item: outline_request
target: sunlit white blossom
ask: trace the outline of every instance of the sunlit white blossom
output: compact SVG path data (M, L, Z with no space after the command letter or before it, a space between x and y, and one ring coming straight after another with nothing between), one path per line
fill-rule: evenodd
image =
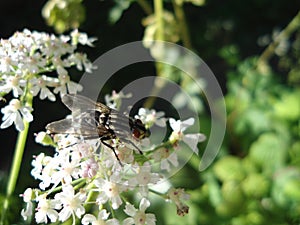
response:
M198 154L198 150L197 146L198 142L201 142L205 140L206 136L200 133L186 134L184 132L186 129L194 124L194 118L190 118L186 120L182 121L173 119L174 118L170 118L169 121L170 125L173 130L173 131L169 139L171 143L175 143L178 141L182 140L197 154Z
M120 193L124 190L124 186L121 182L121 178L119 174L116 173L111 176L109 180L100 178L94 182L99 191L100 192L96 201L102 204L106 203L107 201L111 201L112 208L117 210L122 203L122 201L120 195Z
M2 119L3 121L1 125L1 129L6 128L10 126L14 123L18 131L23 131L24 127L23 119L27 121L27 122L31 122L33 119L32 113L31 115L32 108L28 106L22 106L21 102L17 99L12 99L9 104L5 107L0 110L4 114Z
M58 92L62 96L68 93L72 94L76 94L78 92L82 90L82 86L79 84L70 80L70 76L69 76L67 71L62 67L58 67L57 70L57 71L59 75L58 77L60 82L60 86L56 87L53 91L57 94Z
M128 215L130 216L123 221L123 225L133 225L131 224L140 225L146 225L144 224L151 225L155 225L156 223L156 219L154 214L149 213L145 213L146 209L150 206L150 201L144 198L142 198L142 200L140 202L139 209L137 209L131 204L127 202L126 205L124 212Z
M19 76L9 76L6 75L2 76L2 80L3 79L0 86L0 92L7 93L8 93L11 91L13 92L13 96L16 98L21 95L22 95L24 91L23 90L22 88L25 86L25 80L24 80Z
M67 186L63 186L63 191L55 195L55 199L58 203L57 204L61 210L59 213L59 220L63 222L67 220L68 218L72 216L73 220L73 224L75 224L75 216L79 218L85 213L85 209L83 206L83 204L86 198L86 194L84 193L79 192L75 194L75 192L74 188L70 185L65 185Z
M34 78L30 81L32 85L31 89L30 87L30 92L31 92L33 96L36 96L39 92L40 94L39 96L41 100L43 100L47 98L52 101L55 101L56 99L55 95L52 93L46 85L46 80L45 82L46 76L42 76L39 78Z
M130 185L139 186L140 190L140 193L144 196L146 196L148 193L148 185L155 184L159 181L161 177L157 173L153 173L151 170L151 166L150 164L146 162L143 166L139 166L135 168L133 168L136 173L136 174L133 178L129 180L129 183Z
M52 91L57 94L75 93L82 90L82 86L71 80L67 69L75 65L78 69L90 72L95 68L85 54L79 53L76 51L78 43L79 44L92 46L93 38L89 38L86 33L82 33L77 30L68 35L55 36L55 35L42 32L32 31L25 29L22 31L16 31L9 39L0 39L0 91L2 95L10 93L16 98L23 104L27 103L31 104L29 97L24 98L26 94L30 94L34 97L38 95L40 99L49 99L51 102L56 100L55 96ZM17 130L21 132L24 128L22 117L30 123L33 119L30 113L31 109L27 109L23 106L14 100L14 108L11 104L2 111L5 114L3 118L4 122L2 123L1 128L5 128L15 123ZM58 77L49 76L44 74L57 71ZM81 55L81 59L74 60L79 57ZM78 41L74 42L75 38Z
M51 222L55 222L58 218L58 213L55 209L56 202L53 200L49 200L44 197L41 197L39 200L36 210L35 217L37 223L47 223L49 218Z
M157 112L153 109L150 110L145 108L140 108L138 112L138 118L145 124L146 128L149 128L153 126L153 124L156 124L157 126L164 127L166 124L166 118L164 118L165 113L163 112Z

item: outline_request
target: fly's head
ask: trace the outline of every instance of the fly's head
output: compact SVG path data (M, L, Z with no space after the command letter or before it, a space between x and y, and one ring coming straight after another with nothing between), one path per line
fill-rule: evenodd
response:
M150 130L145 127L145 126L140 119L132 119L130 122L130 126L131 132L133 137L137 139L142 139L150 136L151 134Z

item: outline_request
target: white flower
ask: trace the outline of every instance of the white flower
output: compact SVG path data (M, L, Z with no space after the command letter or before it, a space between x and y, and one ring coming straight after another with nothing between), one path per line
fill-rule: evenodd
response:
M69 77L68 73L63 67L59 66L57 67L57 71L59 75L58 77L60 82L60 85L53 90L55 94L60 93L61 97L66 94L68 93L72 94L76 94L77 92L82 91L83 87L81 85L74 82L70 80L70 75Z
M19 195L24 198L23 199L23 200L26 204L26 208L24 209L22 209L21 214L24 219L25 220L26 220L31 217L32 214L33 204L31 201L33 196L33 190L31 188L27 188L24 193L25 194Z
M200 142L204 141L206 137L203 134L199 133L188 134L184 134L184 131L190 126L194 124L194 118L190 118L186 120L182 121L173 119L174 118L170 118L169 121L170 125L173 130L172 134L170 135L169 140L172 144L174 144L178 141L182 141L181 140L187 144L196 154L198 154L198 150L197 146L198 142Z
M61 163L61 166L57 168L58 170L57 172L52 174L53 181L54 180L58 180L56 181L62 180L65 184L69 184L72 182L73 178L76 179L80 178L79 177L80 171L78 167L80 165L74 160L70 161L72 162L65 161L64 163Z
M183 216L188 213L189 209L189 207L185 204L182 202L189 199L189 195L183 190L185 189L180 188L174 189L176 188L171 187L168 191L167 195L170 200L176 204L177 209L177 213L179 216Z
M4 51L3 50L5 49L0 49L0 56L1 54L0 63L0 72L9 74L13 69L13 68L16 64L10 57L6 56L8 54ZM0 40L0 45L5 46L4 42L6 41L4 40Z
M81 176L83 177L87 177L91 178L95 176L97 173L99 169L99 168L98 164L94 158L90 158L85 161L81 163Z
M161 127L165 127L166 123L166 118L163 118L165 114L164 112L157 112L153 109L150 110L145 108L140 108L138 112L138 116L135 117L139 119L145 124L146 128L149 128L153 126L153 124L157 124L156 125Z
M179 163L178 162L178 157L175 151L173 152L169 151L171 150L167 148L160 148L154 151L156 152L153 153L153 157L155 161L160 162L161 166L161 169L165 170L170 171L170 164L171 164L175 167L177 167Z
M143 166L140 166L136 168L134 168L136 173L135 177L129 180L129 184L135 186L139 186L140 188L140 193L144 196L146 196L148 193L148 185L152 184L156 184L160 179L160 178L159 174L151 172L151 167L150 163L145 162Z
M24 128L24 124L22 118L23 117L27 122L31 122L33 119L33 117L31 113L32 109L31 107L26 106L22 106L20 101L17 99L12 99L9 104L9 105L1 109L1 111L4 115L2 119L3 121L1 125L1 129L6 128L10 126L14 123L18 131L22 131Z
M156 219L154 214L145 213L146 209L150 206L150 202L147 199L143 198L142 199L140 202L139 209L138 211L134 206L127 202L126 205L124 212L128 215L130 216L123 221L123 225L133 225L131 224L140 225L146 225L144 224L151 225L155 225L156 223Z
M84 210L83 203L85 202L86 198L86 194L84 193L78 192L76 195L74 188L70 185L65 185L62 192L56 194L54 198L59 202L57 208L61 208L62 207L61 211L59 213L59 220L63 222L66 221L71 215L73 218L73 224L75 224L75 217L76 215L79 219L85 212L85 208Z
M121 105L122 99L131 98L132 96L132 94L130 93L126 94L125 95L122 91L118 93L115 91L113 91L111 95L105 95L105 101L108 107L109 106L111 108L116 109L120 109Z
M11 91L13 92L13 96L16 97L17 97L23 94L23 90L22 87L24 87L26 82L19 76L9 76L5 75L1 77L3 78L1 79L5 80L1 82L4 83L0 85L0 92L8 93Z
M77 45L77 43L79 43L83 45L87 45L91 47L94 47L93 42L97 40L97 38L88 38L87 34L79 32L77 28L76 30L72 31L70 35L71 35L72 39L72 44Z
M47 98L52 101L55 101L56 99L54 94L48 89L46 85L46 81L47 77L46 76L42 76L39 78L34 78L30 81L32 85L31 89L30 87L30 91L34 97L35 96L40 92L40 94L39 96L41 100L43 100Z
M44 196L40 198L39 201L38 205L36 209L35 218L37 223L47 223L49 217L51 222L55 222L57 220L58 216L58 212L54 209L55 205L55 201L46 199Z
M92 73L92 70L97 68L96 66L92 64L90 60L88 60L87 55L82 53L75 53L71 55L70 56L67 60L71 63L75 63L76 64L76 68L81 71L83 70L83 66L85 70L85 71L89 73Z
M112 219L108 219L109 215L105 209L103 209L98 213L98 217L97 218L93 215L89 214L84 215L84 216L81 222L84 225L92 224L93 225L119 225L119 221L118 220L114 218Z
M121 178L119 174L113 174L108 180L100 178L95 181L96 186L100 192L98 196L96 201L102 204L106 203L109 199L111 201L113 210L114 209L118 209L119 207L122 203L122 201L120 197L120 193L124 190L124 186L121 183Z

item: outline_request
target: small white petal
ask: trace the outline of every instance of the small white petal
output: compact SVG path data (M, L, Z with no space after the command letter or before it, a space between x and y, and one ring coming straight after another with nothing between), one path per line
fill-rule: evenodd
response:
M86 214L85 216L84 214L83 220L82 218L81 222L83 225L87 225L91 223L92 223L97 220L95 216L91 214Z
M53 224L54 221L55 223L58 217L58 215L57 211L53 210L48 210L48 213L47 214Z
M22 114L22 115L27 122L29 122L33 121L33 117L31 113L27 108L24 108L20 110Z
M132 216L134 216L135 215L137 210L136 209L134 206L128 203L127 202L124 210L124 211L127 215Z
M101 220L106 220L108 218L110 213L109 213L104 209L100 211L98 215L98 218L103 219Z
M118 209L121 204L122 204L122 201L119 195L111 199L112 204L112 208L114 209Z
M181 122L181 126L180 130L182 131L186 130L186 128L194 124L195 119L194 118L190 118Z
M106 225L119 225L119 221L117 219L113 218L114 219L109 219L111 220L106 221Z
M17 130L19 131L23 131L24 129L24 125L22 119L22 118L19 112L17 112L15 113L16 117L14 122Z
M175 131L180 131L180 121L178 120L177 122L174 118L170 118L169 121L170 125L174 132Z
M155 224L156 220L155 215L153 214L146 214L146 224L149 225L155 225L156 223Z
M30 88L30 93L34 96L36 96L38 93L40 89L38 86L32 86L34 87Z
M1 124L1 129L7 128L8 127L12 125L16 117L16 114L14 113L12 114L5 114L4 116L5 118L3 119L7 119ZM6 116L6 115L10 115L11 116Z
M150 206L150 200L149 202L146 198L142 198L142 199L139 206L140 211L144 211L143 212Z
M32 202L27 202L26 207L25 209L22 209L21 214L24 219L25 220L27 220L30 216L31 218L32 212L33 205Z
M123 221L123 225L133 225L134 223L134 219L132 218L127 218Z
M76 208L75 213L78 218L80 218L85 212L85 208L82 206L80 206Z
M59 216L59 220L63 222L67 220L71 215L71 211L65 208L64 208L60 211Z
M202 134L199 133L195 134L188 134L184 135L183 140L193 151L194 152L197 154L198 154L198 150L197 146L198 142L205 140L205 136Z

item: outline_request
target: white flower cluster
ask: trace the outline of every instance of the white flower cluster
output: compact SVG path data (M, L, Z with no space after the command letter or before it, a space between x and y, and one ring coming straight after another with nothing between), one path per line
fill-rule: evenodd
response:
M87 72L92 72L93 66L85 54L76 51L78 44L91 46L95 39L89 38L85 33L81 33L76 30L69 35L56 36L41 32L31 31L26 29L21 32L16 32L13 36L8 39L0 39L0 95L3 96L11 92L14 98L5 108L0 111L4 114L1 128L6 128L14 123L19 131L23 130L23 119L30 123L33 119L31 114L32 108L26 104L28 95L35 97L38 95L40 99L49 99L51 102L56 100L55 94L63 95L67 93L75 93L82 90L82 86L72 81L66 69L75 65L78 70L84 70ZM57 73L58 77L53 77L53 72Z
M173 202L177 208L177 214L182 216L188 213L188 207L184 202L189 198L182 188L171 187L164 193L159 193L155 190L155 186L164 180L163 171L169 170L171 165L178 166L177 157L175 149L180 141L186 142L197 153L197 143L204 140L205 136L199 133L193 134L185 134L186 128L194 123L193 118L183 121L164 118L164 113L146 109L141 109L136 117L142 120L147 128L156 125L165 126L168 119L172 132L167 141L157 146L139 146L145 150L143 156L137 153L132 149L114 139L110 145L114 146L122 165L118 161L111 149L105 146L99 151L97 149L99 140L86 140L70 135L55 135L54 139L57 144L54 156L47 156L43 153L36 156L32 162L33 168L31 174L35 179L40 180L39 188L35 189L28 188L22 196L27 206L21 211L24 219L30 218L35 207L35 219L37 223L62 222L71 219L74 225L79 220L83 225L93 224L99 224L116 225L120 224L129 225L133 224L140 225L156 225L156 218L154 214L146 212L150 206L151 192L161 195L165 200ZM37 141L46 145L53 145L53 140L44 131L37 135ZM153 165L160 163L162 173L153 171ZM129 96L122 94L116 95L115 92L114 97L119 96L118 100ZM139 207L135 206L132 199L139 200ZM111 98L107 97L111 103ZM147 151L144 147L148 147Z

